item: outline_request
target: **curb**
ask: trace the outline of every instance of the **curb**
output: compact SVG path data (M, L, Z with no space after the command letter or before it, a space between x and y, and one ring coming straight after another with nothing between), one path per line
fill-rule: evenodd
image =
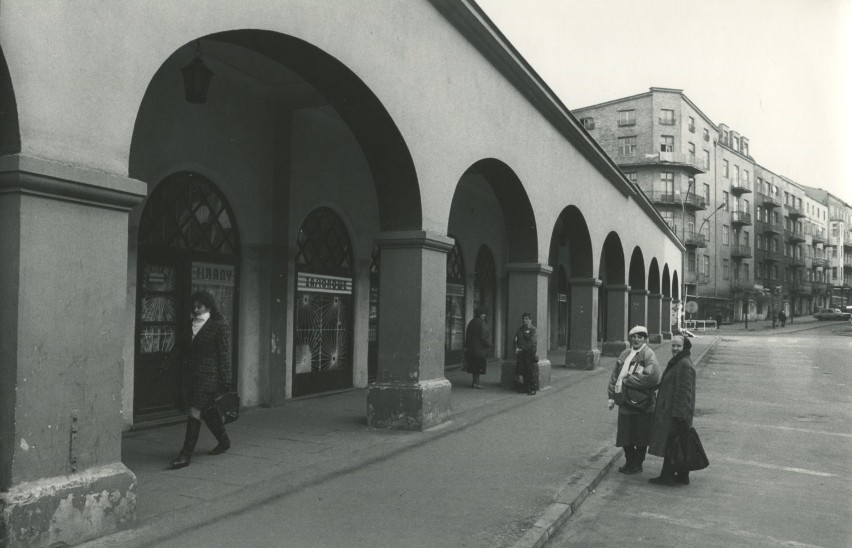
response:
M613 467L616 462L623 454L623 449L607 445L590 458L587 465L577 470L558 492L553 501L534 524L520 540L513 545L514 548L539 548L545 545L555 533L561 529L582 504L589 495L594 493L596 488ZM721 338L717 337L715 341L706 348L702 352L694 361L696 368L704 361L709 352L719 344Z

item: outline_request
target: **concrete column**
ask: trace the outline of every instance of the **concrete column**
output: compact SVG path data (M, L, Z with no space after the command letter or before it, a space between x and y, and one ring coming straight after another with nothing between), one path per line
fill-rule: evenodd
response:
M598 297L601 280L594 278L573 278L569 280L571 295L571 324L569 328L569 347L566 353L566 360L565 367L576 369L591 370L598 366L600 362L600 351L597 347L598 307Z
M381 252L381 270L380 277L378 370L376 382L369 387L367 402L368 426L409 430L424 430L442 423L450 414L450 383L444 376L444 331L446 296L446 268L447 252L452 248L453 239L420 231L381 233L377 239Z
M624 285L606 285L607 297L607 330L601 353L605 356L618 356L628 345L627 341L628 301L628 295L630 290L630 286Z
M121 462L124 320L127 303L128 211L145 196L148 187L139 181L40 158L12 155L0 157L0 413L0 546L73 545L127 526L135 520L136 478Z
M653 344L658 344L662 342L663 337L661 323L661 316L662 294L650 294L648 297L648 321L647 326L649 333L649 342Z
M647 315L648 303L648 296L650 292L646 290L629 290L629 297L628 330L637 325L647 326L648 319Z
M551 362L547 359L549 334L548 315L548 279L554 270L548 265L537 263L510 263L505 266L508 276L508 309L507 346L510 350L507 354L507 359L503 364L501 374L501 384L504 388L511 389L514 381L516 362L513 343L515 334L522 324L522 314L526 312L530 313L533 325L536 326L539 376L539 387L542 389L550 385Z
M672 335L671 324L672 310L673 302L671 297L663 297L662 301L661 318L662 335L664 340L670 340Z

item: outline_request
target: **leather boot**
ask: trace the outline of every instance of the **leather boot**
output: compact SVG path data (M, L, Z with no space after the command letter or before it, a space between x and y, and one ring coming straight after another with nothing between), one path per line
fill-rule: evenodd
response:
M623 447L625 458L625 464L618 468L618 472L623 473L629 473L628 471L633 468L634 454L634 450L633 446L627 446Z
M659 476L655 478L651 478L648 482L659 485L673 486L675 483L675 477L673 468L670 461L666 459L664 459L663 465Z
M675 473L674 480L676 484L688 485L690 484L689 475L689 470L680 470Z
M192 417L188 417L186 426L185 439L183 447L177 458L170 462L170 469L177 469L185 467L189 465L199 436L201 421Z
M221 417L214 407L203 413L205 423L217 440L217 444L208 454L213 455L217 455L226 451L230 448L231 444Z

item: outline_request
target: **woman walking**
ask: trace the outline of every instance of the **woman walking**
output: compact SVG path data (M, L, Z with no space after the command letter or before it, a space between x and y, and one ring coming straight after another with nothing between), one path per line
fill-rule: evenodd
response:
M619 405L616 446L624 449L626 463L617 470L622 473L629 474L641 473L648 445L650 440L654 417L654 396L653 391L662 376L655 353L647 346L648 332L644 326L637 326L629 331L630 347L621 353L617 361L608 385L608 408L613 409L617 398L622 401L626 389L639 390L638 395L647 396L646 405L640 409L623 403Z
M522 325L518 330L514 338L514 342L517 360L516 367L516 377L520 375L523 379L523 386L528 395L536 395L538 388L538 367L536 327L531 324L531 315L526 312L522 314Z
M689 484L689 471L685 469L675 469L666 457L667 449L673 433L686 433L692 425L695 401L695 385L696 379L695 370L691 357L691 341L679 336L672 336L672 355L662 376L661 384L659 389L649 452L654 455L665 457L660 475L649 480L652 483L662 485Z
M486 311L480 307L476 307L474 313L474 317L469 323L466 329L465 338L465 352L466 370L472 374L472 388L477 389L482 389L480 382L480 375L486 374L486 359L491 346L488 327L485 323L487 315Z
M192 295L193 308L191 329L192 337L190 348L185 360L189 385L189 414L187 421L184 445L177 458L170 462L171 469L179 469L189 465L199 435L202 418L217 440L217 445L208 454L217 455L230 449L230 442L220 415L213 405L215 399L219 394L230 391L231 377L231 353L227 326L212 294L206 291L199 291Z

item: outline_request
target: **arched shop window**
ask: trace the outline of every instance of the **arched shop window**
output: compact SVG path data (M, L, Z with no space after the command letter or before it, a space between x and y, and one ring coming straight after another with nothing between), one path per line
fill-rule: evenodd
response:
M341 218L330 208L322 207L313 211L305 220L298 234L296 258L295 318L294 323L293 395L297 396L349 387L352 385L353 294L353 259L350 238Z
M445 339L445 364L456 364L462 362L464 344L465 314L465 272L461 250L457 240L447 256L447 275L446 306Z
M493 255L490 250L486 245L482 245L479 250L477 256L474 275L474 307L478 306L484 308L488 314L487 321L491 331L492 349L493 354L496 313L496 270Z
M377 376L378 364L378 317L379 295L380 253L378 245L374 245L371 256L370 275L369 311L368 332L368 382L374 382Z
M135 365L134 372L134 421L152 420L176 414L184 406L185 387L178 358L192 341L187 327L191 309L190 296L196 290L206 290L212 293L231 331L234 374L232 378L237 379L236 338L238 324L237 311L240 240L232 209L219 189L202 175L190 172L181 172L169 176L158 185L146 202L140 221L138 241L138 275Z

